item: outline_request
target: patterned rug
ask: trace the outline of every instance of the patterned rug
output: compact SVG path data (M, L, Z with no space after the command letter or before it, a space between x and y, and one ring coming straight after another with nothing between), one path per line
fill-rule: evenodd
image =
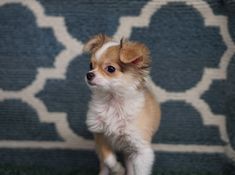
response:
M0 0L0 150L1 166L21 166L46 167L60 169L92 169L96 172L98 168L98 162L94 151L93 138L86 128L85 121L88 101L90 93L84 81L84 75L88 71L89 61L88 56L81 53L84 42L91 36L100 33L104 33L118 39L124 37L143 42L150 48L153 62L151 73L154 88L162 107L162 119L159 131L154 137L152 146L156 154L154 170L159 171L184 172L189 173L202 173L235 174L235 37L235 0L229 0L135 0L131 1L123 0L49 0Z

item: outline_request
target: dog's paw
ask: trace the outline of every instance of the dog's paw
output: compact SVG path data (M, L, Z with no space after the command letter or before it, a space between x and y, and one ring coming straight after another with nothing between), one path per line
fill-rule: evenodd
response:
M125 175L125 170L123 166L119 163L118 162L115 166L115 168L114 166L111 170L111 175Z
M99 173L99 175L109 175L110 174L109 171L108 167L104 167Z

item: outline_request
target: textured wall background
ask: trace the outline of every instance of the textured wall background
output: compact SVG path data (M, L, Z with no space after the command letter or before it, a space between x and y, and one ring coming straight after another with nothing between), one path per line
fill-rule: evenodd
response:
M143 42L151 49L153 62L151 74L153 80L152 85L161 104L163 117L160 129L153 140L153 147L156 152L156 169L177 171L182 170L189 172L209 172L231 174L235 172L234 162L235 156L235 0L159 0L147 1L101 0L97 1L73 0L0 0L0 152L1 164L42 166L72 168L99 168L93 148L92 136L87 130L84 122L89 98L89 92L83 78L89 67L89 58L81 53L83 44L90 36L102 32L119 39L123 36Z

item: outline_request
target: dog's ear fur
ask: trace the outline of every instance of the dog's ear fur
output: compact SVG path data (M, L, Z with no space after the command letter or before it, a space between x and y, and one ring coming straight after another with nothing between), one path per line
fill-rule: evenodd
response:
M111 38L103 34L100 34L96 35L88 40L85 44L83 48L83 51L91 54L95 52L100 48L101 48L103 44L111 40Z
M124 41L126 42L122 42L122 44L120 48L120 61L125 64L131 64L139 68L141 68L148 67L150 63L150 58L149 54L150 54L149 50L144 44L136 42Z

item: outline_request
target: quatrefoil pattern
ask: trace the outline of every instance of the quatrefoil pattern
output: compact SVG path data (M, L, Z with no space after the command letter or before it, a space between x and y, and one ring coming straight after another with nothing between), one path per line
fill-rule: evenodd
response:
M152 146L156 153L156 168L164 170L180 170L208 172L227 172L231 170L235 161L235 43L235 24L234 17L235 5L232 1L174 0L130 1L106 0L93 2L80 0L76 1L54 0L50 1L42 0L1 0L0 5L0 130L0 153L3 163L19 163L17 157L24 157L22 164L62 166L87 167L91 165L97 169L97 159L94 153L94 144L92 138L92 134L88 132L85 123L86 112L90 93L84 81L84 76L88 69L89 61L86 55L82 55L82 48L85 41L91 36L98 33L105 33L118 39L124 36L131 39L143 42L150 48L152 60L151 78L149 82L161 104L162 112L162 119L159 131L154 137Z

